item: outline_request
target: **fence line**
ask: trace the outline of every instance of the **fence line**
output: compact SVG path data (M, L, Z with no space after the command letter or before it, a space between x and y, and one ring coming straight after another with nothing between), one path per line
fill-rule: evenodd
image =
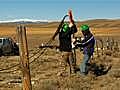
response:
M30 61L29 64L31 64L33 62L43 54L44 54L44 53L46 49L47 48L44 48L40 49L39 46L37 50L39 51L35 52L32 56L29 56L29 59L34 58L34 60ZM96 46L97 50L97 55L100 56L99 53L99 48L101 48L102 52L102 56L104 53L104 47L108 47L103 45L105 44L104 43L102 39L98 39L97 42L100 41L102 45L102 47ZM0 74L1 72L4 73L3 71L6 71L12 69L20 65L18 64L17 64L13 65L13 66L2 69L0 69ZM115 42L117 47L116 49L119 50L119 47L117 46L119 46L117 41ZM51 42L51 40L49 40L45 45L52 43ZM38 54L40 54L40 56L37 56L35 59L34 57ZM33 50L34 50L34 49L33 48ZM18 68L18 70L19 70L19 69ZM13 71L14 73L14 70ZM10 72L11 72L12 71L10 71ZM9 71L8 71L8 72L9 72Z

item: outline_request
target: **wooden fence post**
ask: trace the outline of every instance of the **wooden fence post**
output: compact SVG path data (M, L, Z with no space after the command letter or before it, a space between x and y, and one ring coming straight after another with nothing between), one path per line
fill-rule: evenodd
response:
M26 28L20 25L18 29L17 30L18 39L19 45L20 58L20 62L23 75L23 90L32 90L31 79L29 65L28 50L27 40L26 33Z
M97 57L101 56L99 54L98 45L98 41L96 39L96 43L97 53Z

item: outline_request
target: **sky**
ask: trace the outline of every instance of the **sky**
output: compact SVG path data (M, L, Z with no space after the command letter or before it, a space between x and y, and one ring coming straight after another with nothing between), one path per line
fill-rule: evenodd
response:
M0 0L0 20L5 20L22 19L33 19L38 20L36 19L43 20L61 20L63 16L67 14L68 10L68 9L72 9L73 15L74 15L74 19L78 21L82 20L95 19L120 19L120 0Z

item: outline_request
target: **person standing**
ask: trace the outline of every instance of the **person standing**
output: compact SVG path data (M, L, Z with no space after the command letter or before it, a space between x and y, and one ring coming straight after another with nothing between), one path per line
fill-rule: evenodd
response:
M73 19L71 17L71 11L69 11L68 14L70 20L69 23L63 23L62 27L60 29L59 27L59 32L56 32L52 38L54 40L57 35L59 34L59 49L62 53L62 56L64 60L63 59L64 63L64 72L66 69L67 62L69 65L72 73L73 71L74 73L74 67L72 63L73 61L72 44L71 46L72 41L71 38L72 40L72 35L77 32L77 29Z
M90 31L90 29L88 25L85 24L80 26L80 30L81 30L84 37L85 38L81 41L78 41L74 42L75 46L78 47L83 47L83 55L84 53L83 61L80 65L80 73L84 75L86 75L88 72L87 66L90 60L92 55L93 55L94 51L95 39L93 35Z

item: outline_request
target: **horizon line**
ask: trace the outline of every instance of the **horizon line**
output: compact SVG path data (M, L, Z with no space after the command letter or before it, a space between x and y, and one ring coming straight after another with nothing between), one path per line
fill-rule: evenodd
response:
M13 22L18 22L23 21L28 22L26 21L37 22L41 22L39 21L44 22L60 22L62 20L49 20L45 19L47 20L43 19L34 19L22 18L24 19L19 19L5 20L0 20L0 23L4 22L2 23ZM73 20L77 22L83 21L96 20L120 20L120 18L90 18L92 19L88 19L80 20L82 19L77 20ZM70 20L65 20L68 21Z

